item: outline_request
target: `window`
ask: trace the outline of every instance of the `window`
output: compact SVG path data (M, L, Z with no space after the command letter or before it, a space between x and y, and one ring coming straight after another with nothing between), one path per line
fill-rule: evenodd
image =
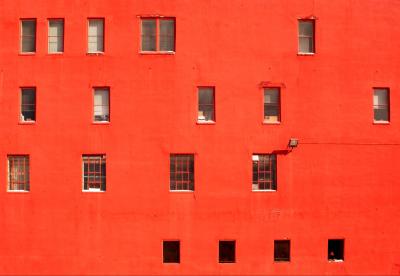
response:
M172 154L170 157L170 190L183 190L194 191L194 154Z
M104 19L89 19L88 40L88 52L91 53L100 53L104 52Z
M163 263L180 263L180 242L178 241L163 241Z
M328 260L331 261L344 261L344 240L342 239L329 239L328 242Z
M272 154L256 154L252 156L253 169L253 173L252 190L277 190L276 171L276 155Z
M8 158L8 191L30 191L29 172L29 155L9 155Z
M298 48L299 53L306 54L311 54L315 53L315 39L314 35L315 29L314 24L315 20L299 20L298 25L298 33L299 37Z
M110 117L109 110L110 112L109 103L109 89L107 88L95 88L94 91L94 121L97 122L109 122L110 118Z
M219 241L219 263L235 263L235 241Z
M21 111L20 118L21 122L34 122L36 119L36 89L34 88L22 88L21 91Z
M264 91L264 122L269 123L275 123L280 122L280 89L278 88L265 88Z
M215 122L215 97L214 88L212 87L199 87L198 90L198 121L201 122Z
M83 191L106 191L106 159L105 155L83 155Z
M20 37L21 45L21 52L24 53L34 53L36 50L36 19L22 19L21 22L21 39Z
M141 18L141 51L160 52L175 52L175 18Z
M48 52L51 53L62 53L64 50L64 20L62 19L49 19L48 24L49 22L48 37Z
M274 243L274 261L283 262L289 262L290 260L290 240L275 240Z
M374 122L389 122L390 118L390 112L389 89L385 88L376 88L374 89L373 100L374 118Z

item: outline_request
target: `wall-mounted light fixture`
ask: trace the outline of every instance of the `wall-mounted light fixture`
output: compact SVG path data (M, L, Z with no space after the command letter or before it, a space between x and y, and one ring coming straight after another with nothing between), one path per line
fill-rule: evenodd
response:
M288 147L292 149L298 146L298 142L299 142L297 138L290 138L289 140Z

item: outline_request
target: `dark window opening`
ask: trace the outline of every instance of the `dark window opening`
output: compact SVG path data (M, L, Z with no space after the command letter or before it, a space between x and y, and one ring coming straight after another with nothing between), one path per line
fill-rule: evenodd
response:
M275 240L274 243L274 261L290 262L290 240Z
M280 89L278 88L265 88L264 91L264 122L269 123L273 123L280 122Z
M36 92L35 88L22 88L21 91L21 121L24 122L32 122L36 120Z
M277 190L276 164L276 155L270 154L257 154L252 156L253 167L253 171L252 190Z
M331 261L344 261L344 240L342 239L331 239L329 240L328 241L328 260Z
M163 241L163 262L166 263L180 263L180 242L178 241Z
M11 191L30 191L29 170L30 172L29 165L29 156L25 155L15 155L13 156L8 156L8 185L9 183L8 189Z
M215 121L215 107L214 88L212 87L200 87L198 91L198 121L201 122L203 121L208 122L206 121L211 122Z
M235 241L219 241L219 263L235 263Z

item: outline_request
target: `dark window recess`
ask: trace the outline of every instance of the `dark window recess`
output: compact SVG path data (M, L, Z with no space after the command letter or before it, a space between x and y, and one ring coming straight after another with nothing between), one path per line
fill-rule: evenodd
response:
M344 240L342 239L331 239L329 240L328 241L328 260L331 261L344 261Z
M199 122L206 121L211 121L211 122L215 121L215 107L214 88L212 87L200 87L198 91L198 120Z
M21 43L21 52L24 53L32 53L36 51L36 19L23 19L25 20L21 20L21 39L20 37Z
M35 121L36 119L36 93L35 88L22 88L21 93L21 121L24 122Z
M90 191L106 191L106 157L103 155L83 155L83 189Z
M180 263L180 242L178 241L163 241L163 262L166 263Z
M315 40L314 31L315 29L314 24L314 20L299 20L298 28L299 42L299 50L298 48L299 53L301 53L310 54L315 53Z
M274 243L274 261L290 262L290 240L275 240Z
M187 190L194 191L194 154L172 154L170 157L170 190Z
M235 263L236 259L235 258L235 241L219 241L219 263Z
M258 154L252 156L253 168L253 173L252 190L277 190L276 171L276 155L272 154Z

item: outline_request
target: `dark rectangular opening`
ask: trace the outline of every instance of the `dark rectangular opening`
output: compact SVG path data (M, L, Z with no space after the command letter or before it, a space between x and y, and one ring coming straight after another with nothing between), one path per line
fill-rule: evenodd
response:
M178 241L163 241L163 262L166 263L180 263L180 242Z
M219 241L219 263L235 263L235 241Z
M274 261L283 262L289 262L290 260L290 240L275 240L274 243Z
M331 239L329 240L328 241L328 260L331 261L344 261L344 240L342 239Z

